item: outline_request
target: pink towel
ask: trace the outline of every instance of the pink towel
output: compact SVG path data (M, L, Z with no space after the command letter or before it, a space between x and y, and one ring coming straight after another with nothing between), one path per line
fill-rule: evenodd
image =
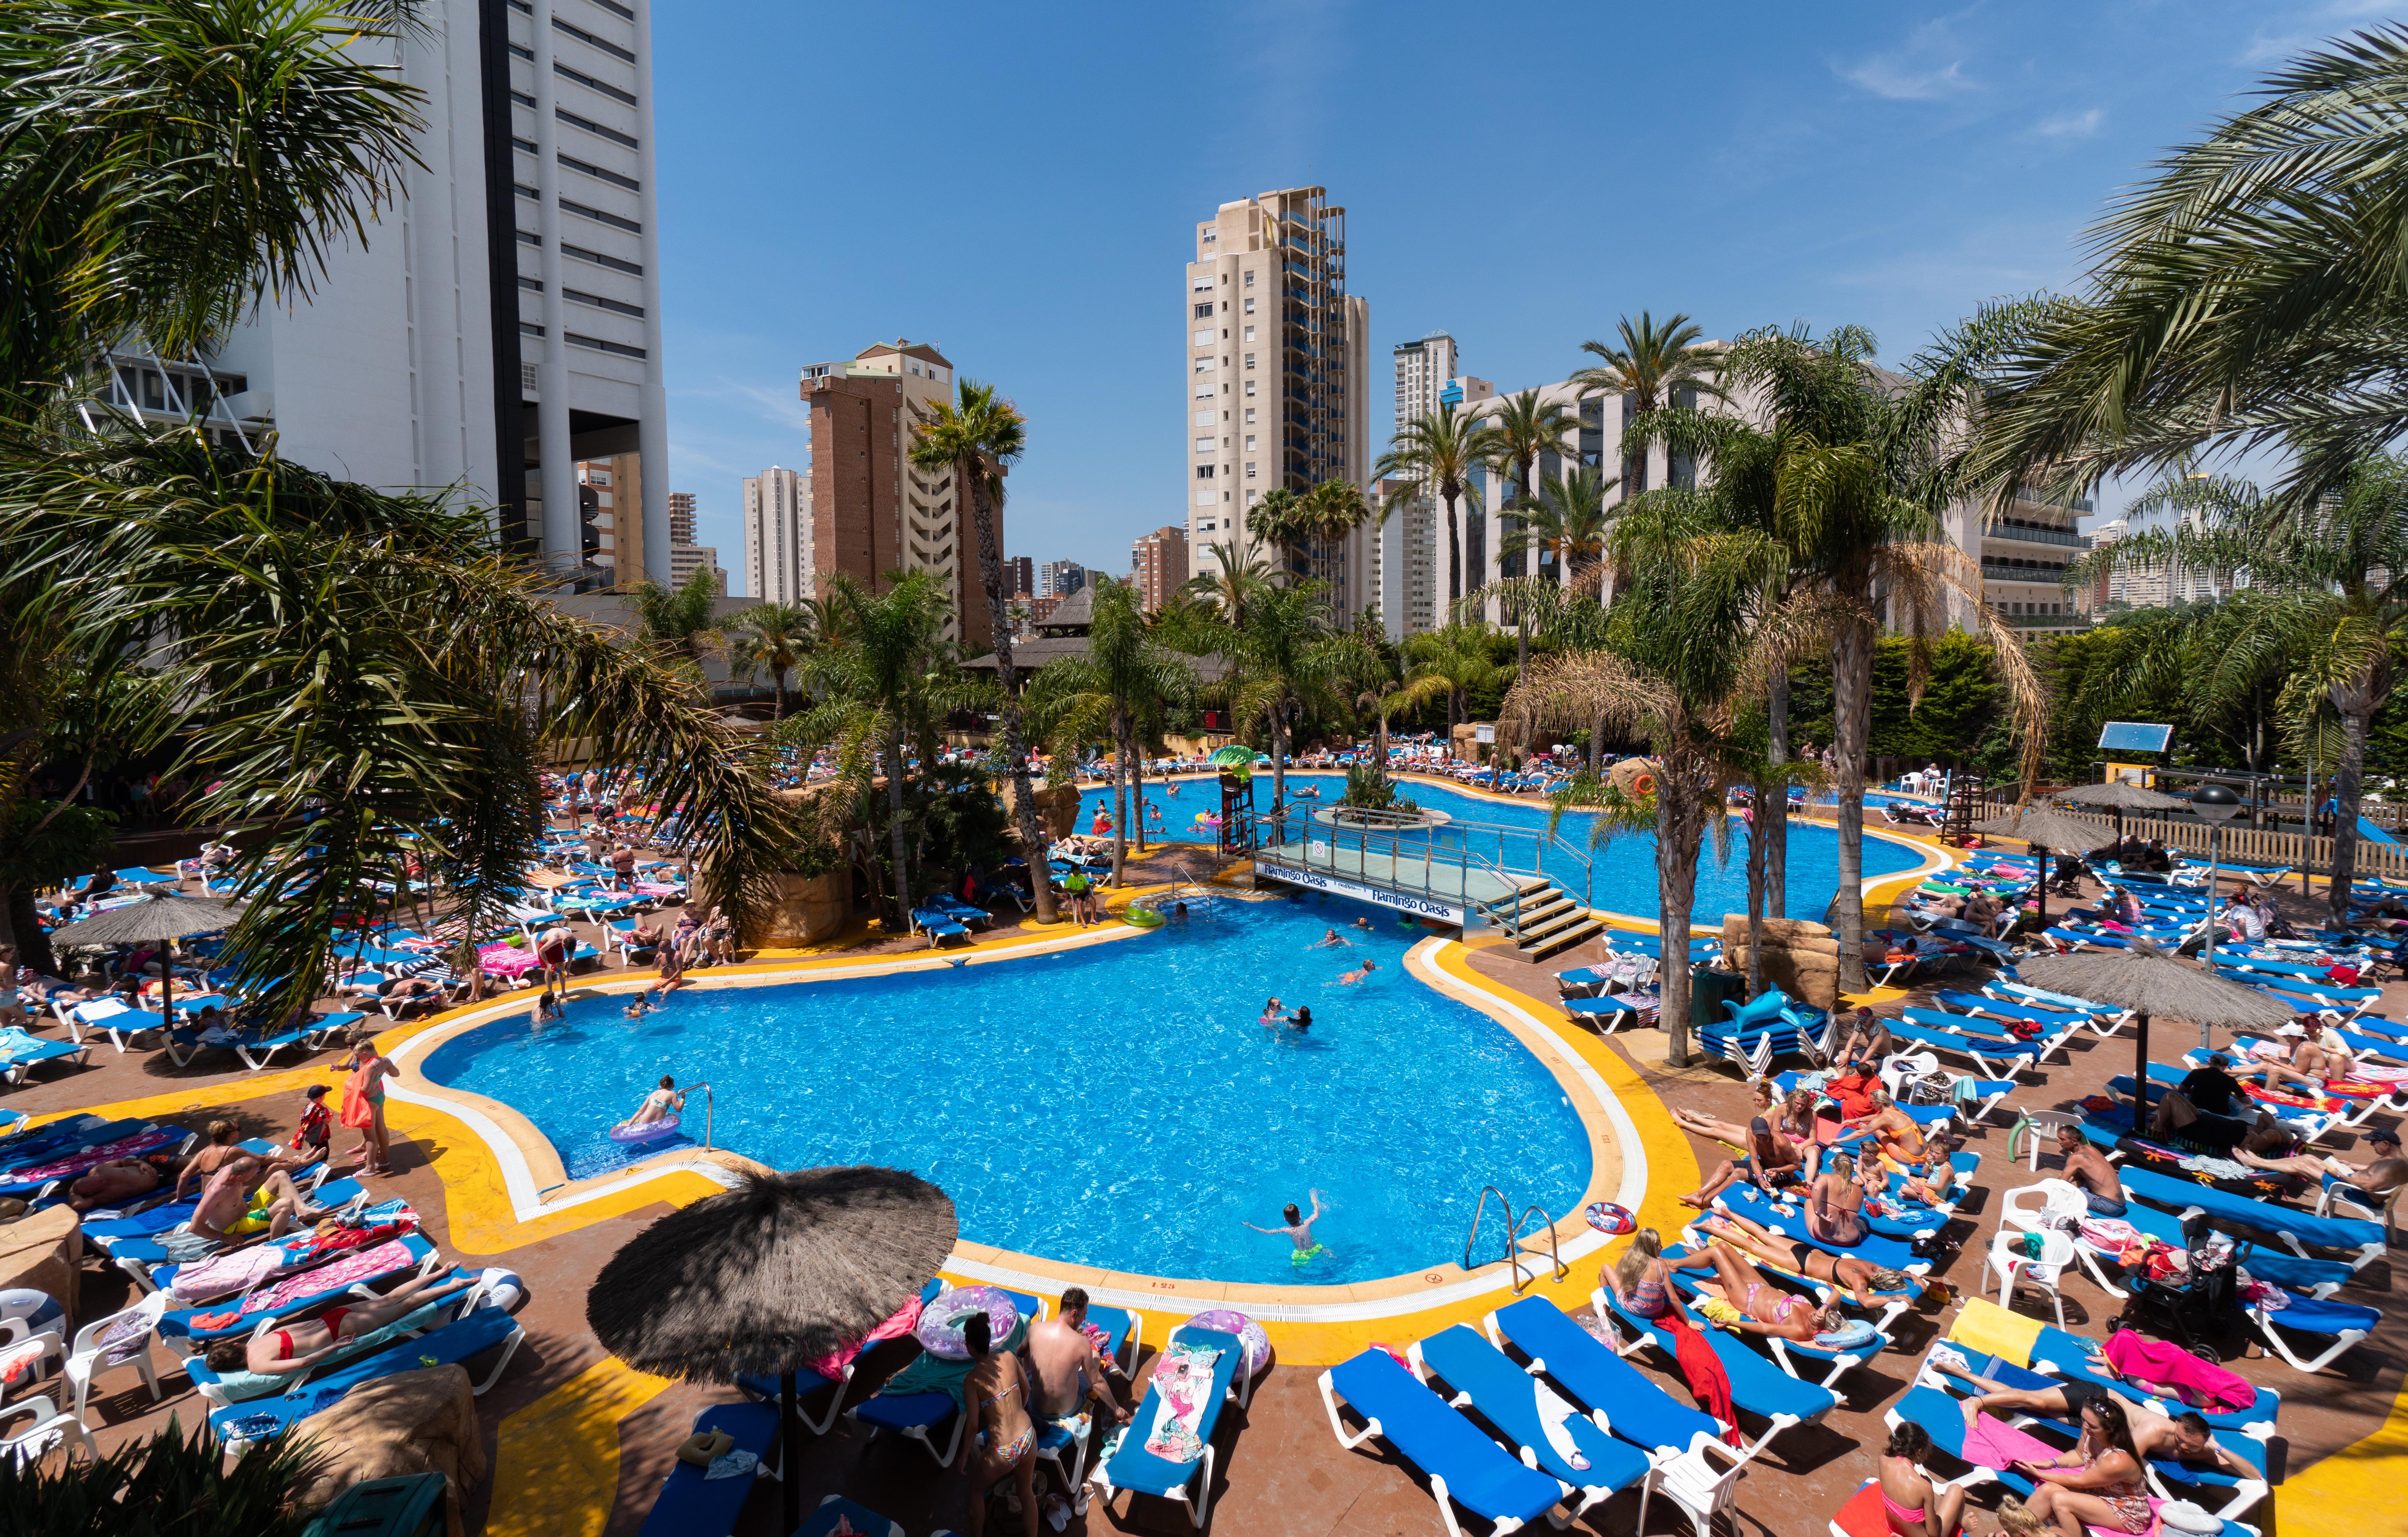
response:
M251 1247L222 1254L179 1268L169 1286L170 1295L181 1304L198 1302L236 1292L287 1267L294 1257L282 1246L270 1244Z
M38 1183L79 1173L110 1160L147 1154L187 1135L179 1130L154 1128L87 1149L43 1165L11 1171L5 1176L9 1183Z
M2064 1455L2062 1451L1986 1415L1981 1415L1965 1435L1963 1460L1992 1469L2005 1470L2017 1460L2048 1463Z
M924 1305L920 1298L914 1296L860 1341L809 1364L810 1370L826 1380L837 1381L870 1343L914 1332Z
M332 1263L285 1278L253 1293L243 1302L243 1313L265 1313L305 1296L322 1292L330 1294L349 1286L376 1279L414 1263L407 1246L397 1240L347 1255Z
M2255 1404L2255 1389L2246 1380L2214 1363L2204 1361L2167 1341L2145 1338L2128 1329L2110 1335L2103 1353L2121 1376L2143 1383L2164 1386L2184 1402L2194 1407L2230 1411L2247 1410Z

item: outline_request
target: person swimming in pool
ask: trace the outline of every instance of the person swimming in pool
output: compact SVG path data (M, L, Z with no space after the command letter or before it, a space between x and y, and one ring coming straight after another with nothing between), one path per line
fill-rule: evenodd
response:
M1326 1251L1314 1240L1312 1229L1313 1224L1323 1216L1323 1209L1317 1189L1309 1190L1312 1206L1311 1216L1302 1215L1297 1205L1290 1203L1282 1212L1287 1225L1276 1228L1264 1228L1249 1223L1244 1223L1250 1229L1268 1235L1282 1235L1289 1237L1293 1244L1292 1260L1297 1262Z
M649 1093L636 1113L614 1129L626 1130L654 1124L682 1111L685 1094L676 1089L673 1075L663 1075L656 1088Z
M1281 999L1274 996L1268 999L1258 1022L1267 1028L1272 1027L1283 1022Z
M1309 1006L1299 1006L1293 1013L1285 1017L1284 1023L1300 1034L1310 1030L1312 1025L1312 1013Z
M1335 927L1326 928L1324 937L1312 944L1309 948L1326 948L1348 947L1352 942L1340 935Z
M1342 974L1338 980L1340 984L1352 984L1363 981L1377 969L1375 961L1367 958L1360 968Z
M1367 915L1358 915L1351 927L1368 932L1373 930L1373 926Z

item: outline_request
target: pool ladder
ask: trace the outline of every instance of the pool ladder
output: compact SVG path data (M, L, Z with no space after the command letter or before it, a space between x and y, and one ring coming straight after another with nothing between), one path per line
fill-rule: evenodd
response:
M1482 1190L1470 1231L1467 1236L1462 1265L1466 1271L1473 1269L1472 1253L1488 1198L1493 1195L1498 1200L1505 1221L1502 1259L1512 1267L1514 1277L1512 1290L1518 1296L1537 1274L1523 1263L1526 1251L1520 1243L1524 1228L1534 1215L1542 1219L1549 1241L1552 1279L1560 1283L1569 1272L1569 1268L1562 1263L1553 1216L1536 1202L1525 1207L1517 1216L1508 1197L1495 1185L1485 1185Z

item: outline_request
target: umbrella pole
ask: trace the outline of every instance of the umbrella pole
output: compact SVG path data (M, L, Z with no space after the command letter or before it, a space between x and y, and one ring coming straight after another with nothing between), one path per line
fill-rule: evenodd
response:
M2044 932L2048 927L2047 903L2049 872L2048 868L2048 851L2045 846L2035 844L2031 846L2036 855L2039 870L2039 929Z
M162 1025L163 1030L172 1028L173 1019L173 966L175 952L174 941L165 941L163 963Z
M2144 1132L2147 1126L2147 1094L2149 1054L2149 1014L2141 1012L2136 1018L2137 1036L2136 1040L2134 1128L2135 1136Z
M796 1407L796 1376L791 1369L781 1377L781 1490L782 1518L779 1530L792 1532L800 1523L799 1460L801 1440L799 1419Z

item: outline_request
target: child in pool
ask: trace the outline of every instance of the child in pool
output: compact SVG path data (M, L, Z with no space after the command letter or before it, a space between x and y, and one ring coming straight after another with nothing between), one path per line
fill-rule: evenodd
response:
M684 1094L675 1089L673 1075L663 1075L655 1091L650 1092L636 1114L622 1124L618 1129L631 1129L654 1124L676 1113L681 1113Z
M1376 969L1376 961L1367 958L1361 968L1342 974L1339 980L1340 984L1352 984L1364 980Z
M1243 1224L1251 1229L1268 1235L1283 1235L1290 1238L1293 1245L1291 1259L1296 1262L1325 1253L1326 1249L1313 1239L1312 1229L1313 1223L1321 1218L1324 1211L1316 1189L1310 1192L1313 1208L1310 1216L1303 1216L1297 1205L1291 1203L1283 1208L1284 1227L1262 1228L1250 1223Z

